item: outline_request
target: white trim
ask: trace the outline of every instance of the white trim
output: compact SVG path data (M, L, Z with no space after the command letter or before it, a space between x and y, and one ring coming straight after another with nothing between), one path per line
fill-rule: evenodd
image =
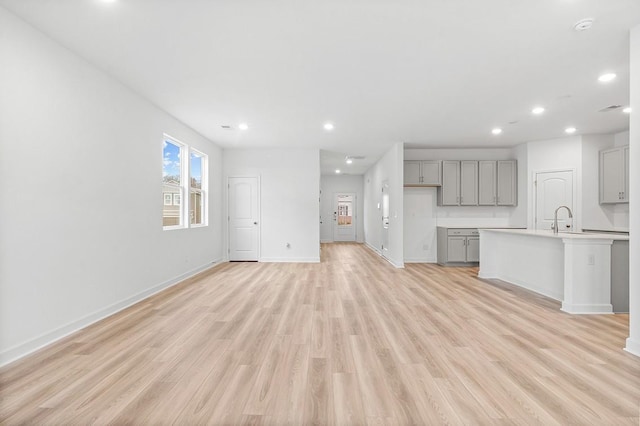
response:
M320 257L312 257L292 258L268 257L264 257L257 260L261 263L320 263Z
M365 246L367 247L373 251L377 254L383 259L393 266L398 269L403 269L404 267L404 262L398 264L394 261L382 255L382 252L373 246L368 242L364 242Z
M372 245L368 242L365 241L364 243L366 247L367 247L376 253L376 254L381 255L381 251Z
M612 304L571 304L564 302L562 302L561 310L568 313L573 314L613 314Z
M46 333L10 348L0 353L0 367L18 360L30 354L54 343L86 327L113 315L152 296L165 290L195 275L218 265L221 260L217 259L162 283L99 310Z
M636 341L630 337L626 339L626 346L624 349L625 351L634 355L640 357L640 341Z
M487 280L492 279L497 279L506 282L507 284L514 285L521 287L527 290L535 293L561 302L563 300L564 294L554 294L543 292L538 288L534 285L522 280L515 278L507 276L502 276L493 272L482 271L478 274L478 278Z
M436 264L437 262L436 260L420 259L405 259L404 261L405 265L407 263L419 263Z

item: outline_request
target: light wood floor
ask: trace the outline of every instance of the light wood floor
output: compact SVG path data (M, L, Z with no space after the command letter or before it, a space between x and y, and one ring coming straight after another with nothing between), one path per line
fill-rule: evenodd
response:
M478 280L476 268L442 268L435 265L409 265L403 270L395 269L363 246L354 244L324 244L321 264L283 264L227 263L117 314L0 371L0 424L17 424L285 424L558 424L639 425L640 360L621 350L628 333L628 315L573 316L560 312L558 303L508 285Z

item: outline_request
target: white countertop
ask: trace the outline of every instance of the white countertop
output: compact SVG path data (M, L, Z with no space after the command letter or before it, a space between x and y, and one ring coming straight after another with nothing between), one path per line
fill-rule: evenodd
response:
M479 232L493 232L529 236L563 239L586 239L617 240L626 241L630 240L628 235L609 233L576 233L560 232L556 235L550 230L515 229L494 229L496 228L487 229L480 228Z

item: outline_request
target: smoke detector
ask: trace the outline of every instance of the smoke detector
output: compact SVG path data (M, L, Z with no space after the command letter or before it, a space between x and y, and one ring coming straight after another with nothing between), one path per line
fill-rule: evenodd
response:
M584 31L588 30L593 26L594 20L593 18L587 18L581 20L574 24L573 29L576 31Z

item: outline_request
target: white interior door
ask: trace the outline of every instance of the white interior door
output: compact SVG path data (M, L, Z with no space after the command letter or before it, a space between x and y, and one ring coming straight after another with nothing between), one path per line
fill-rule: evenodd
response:
M334 223L333 230L333 241L356 241L356 195L352 193L339 193L334 195L334 206L333 219Z
M535 174L534 182L535 188L535 229L550 230L553 223L555 210L562 205L568 206L576 217L573 189L573 171L569 170L562 171L540 172ZM568 218L568 213L565 208L558 212L558 222L559 230L572 230L573 226L573 220Z
M258 261L259 223L258 182L258 177L230 177L228 184L229 258L230 261Z
M381 252L384 257L388 258L389 246L389 228L390 208L389 189L389 185L387 180L382 183L382 198L381 202L382 206L382 229L381 248Z

